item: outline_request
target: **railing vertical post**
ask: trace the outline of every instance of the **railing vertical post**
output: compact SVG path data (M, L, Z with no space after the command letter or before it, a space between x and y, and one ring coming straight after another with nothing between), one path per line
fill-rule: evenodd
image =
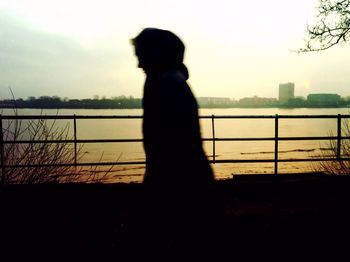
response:
M215 123L214 119L215 121L215 117L216 116L212 115L212 140L213 138L212 142L213 141L212 145L213 149L212 148L213 158L213 162L215 165L215 158L216 154L215 145Z
M76 168L77 162L77 129L76 120L76 116L74 113L74 119L73 117L74 123L74 164Z
M1 166L1 185L4 186L6 185L6 181L5 166L4 148L4 142L3 129L2 116L0 113L0 152L1 156L0 160Z
M274 157L274 174L277 175L278 173L278 149L279 133L278 135L279 127L278 114L276 114L275 117L275 140Z
M336 157L339 162L341 158L341 128L342 130L341 125L341 114L338 114L337 119L337 155Z

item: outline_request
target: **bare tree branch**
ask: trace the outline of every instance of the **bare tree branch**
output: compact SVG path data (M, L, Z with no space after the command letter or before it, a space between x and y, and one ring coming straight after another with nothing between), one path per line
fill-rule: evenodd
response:
M307 25L307 38L305 41L305 47L299 49L298 51L299 53L304 52L319 51L326 50L336 45L345 43L349 40L350 36L350 0L320 0L318 8L318 13L315 22L311 25Z

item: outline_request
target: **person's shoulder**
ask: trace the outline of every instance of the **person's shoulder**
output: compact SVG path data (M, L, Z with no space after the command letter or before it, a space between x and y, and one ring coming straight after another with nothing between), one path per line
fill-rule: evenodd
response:
M172 71L165 72L162 76L162 82L166 83L181 84L186 84L186 79L185 77L180 71L176 70L170 70Z

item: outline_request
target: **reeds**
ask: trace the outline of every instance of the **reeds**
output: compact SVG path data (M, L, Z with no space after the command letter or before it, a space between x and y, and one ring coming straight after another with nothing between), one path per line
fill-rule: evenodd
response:
M338 141L333 139L329 140L327 150L322 150L320 157L324 159L328 159L332 158L335 160L322 160L316 163L315 163L314 167L315 171L324 173L332 175L350 175L350 138L350 122L347 118L342 121L341 129L342 137L347 139L341 139L340 143L339 145ZM332 132L329 136L333 136ZM340 151L338 149L340 146ZM340 156L340 159L337 157Z
M101 171L98 166L75 166L74 163L78 162L84 155L83 149L84 145L80 144L74 151L74 146L71 135L69 133L69 122L64 127L57 125L56 120L49 121L45 119L31 119L27 120L17 119L3 120L2 132L3 134L3 158L4 166L1 170L1 180L2 184L26 184L49 183L72 183L77 182L92 183L103 182L107 177L108 173L112 170L113 166ZM18 116L18 109L14 108L14 114Z

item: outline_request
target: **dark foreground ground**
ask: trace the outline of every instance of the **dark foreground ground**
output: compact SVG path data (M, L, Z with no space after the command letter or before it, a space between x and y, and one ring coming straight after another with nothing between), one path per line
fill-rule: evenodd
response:
M231 180L217 181L217 192L225 210L226 218L225 230L219 234L217 241L221 246L210 253L214 257L203 257L212 261L248 261L252 260L269 261L298 261L326 259L330 261L349 260L350 252L350 177L334 177L314 174L310 175L284 175L238 176ZM63 184L57 185L9 186L1 189L0 250L0 261L26 260L65 261L81 261L87 260L103 261L126 261L136 257L146 260L146 251L138 246L128 245L128 226L132 207L140 200L140 184ZM201 253L206 255L209 247L197 248L190 257L175 244L166 250L162 247L153 247L152 252L148 252L147 262L153 257L163 261L202 261ZM150 233L149 240L154 236Z

